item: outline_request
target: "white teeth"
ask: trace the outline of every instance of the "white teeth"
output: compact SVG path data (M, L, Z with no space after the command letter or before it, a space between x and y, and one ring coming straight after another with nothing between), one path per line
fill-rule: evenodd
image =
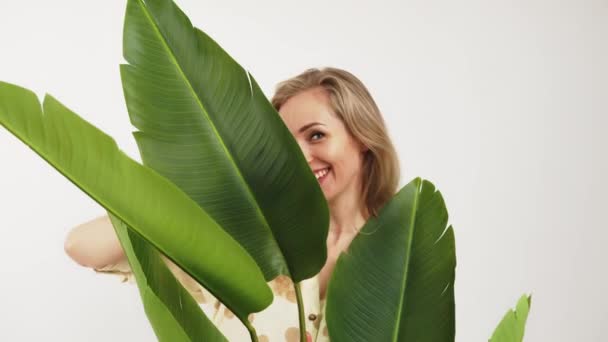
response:
M315 173L315 176L317 180L327 174L329 170L329 168L328 168L321 170Z

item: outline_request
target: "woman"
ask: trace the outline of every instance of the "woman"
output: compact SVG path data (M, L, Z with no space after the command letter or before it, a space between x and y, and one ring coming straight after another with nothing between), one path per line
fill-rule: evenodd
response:
M330 208L330 222L327 240L328 257L325 265L316 276L302 282L305 312L308 319L306 324L308 340L328 341L324 315L324 307L327 284L339 255L345 251L370 216L376 216L379 210L395 193L399 179L399 167L395 150L389 138L380 112L370 94L360 80L347 71L334 68L309 69L308 71L278 84L272 103L299 145L324 194ZM116 273L134 281L123 251L108 218L105 216L74 228L66 238L66 251L78 264L93 268L98 272ZM275 296L273 303L266 309L249 317L259 335L259 341L298 341L299 336L296 299L291 280L283 275L269 282ZM170 268L185 287L190 291L206 313L230 341L245 341L249 339L246 329L224 306L169 260L164 258Z

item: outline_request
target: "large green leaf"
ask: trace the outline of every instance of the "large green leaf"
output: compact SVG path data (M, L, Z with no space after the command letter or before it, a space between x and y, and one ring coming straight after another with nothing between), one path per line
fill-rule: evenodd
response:
M522 295L518 301L515 311L511 309L507 312L495 330L489 341L492 342L522 342L524 336L526 321L529 313L531 301L531 296Z
M328 286L326 311L329 336L333 342L382 341L422 342L427 341L441 342L454 340L455 328L454 278L456 264L454 234L451 226L446 229L448 216L442 196L430 182L416 178L401 189L381 211L378 217L370 219L350 245L349 249L339 257Z
M172 181L191 197L252 255L262 270L267 281L282 273L288 275L296 282L315 276L326 261L326 239L329 219L327 205L319 186L296 142L253 78L207 35L194 27L184 13L171 0L128 0L124 32L124 57L130 63L121 66L123 87L131 121L139 130L135 135L144 163Z
M146 314L150 321L159 341L164 342L198 341L215 342L226 342L227 340L207 317L198 304L187 291L178 281L161 258L160 254L142 237L113 215L108 213L135 276Z
M244 249L193 201L172 183L152 170L132 160L118 148L114 140L65 107L49 95L45 96L42 108L35 94L29 90L0 81L0 124L26 144L80 189L139 234L225 303L238 317L246 317L249 313L261 311L272 302L272 293L255 262Z

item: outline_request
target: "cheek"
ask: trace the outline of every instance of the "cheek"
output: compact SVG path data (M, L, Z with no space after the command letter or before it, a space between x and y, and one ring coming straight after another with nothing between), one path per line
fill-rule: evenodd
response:
M342 153L340 153L340 148L334 144L328 144L321 147L317 150L317 155L320 160L331 165L335 169L340 169Z
M362 171L362 167L363 163L362 156L359 150L354 146L349 146L344 149L340 163L341 167L341 171L345 177L349 180L359 175Z
M357 150L350 147L351 146L336 146L333 148L325 151L324 160L332 165L333 170L339 181L347 181L361 170L361 159L359 158Z

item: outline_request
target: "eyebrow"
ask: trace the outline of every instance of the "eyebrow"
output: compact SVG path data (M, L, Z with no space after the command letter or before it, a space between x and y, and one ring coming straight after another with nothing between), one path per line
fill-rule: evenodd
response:
M324 124L317 122L314 122L307 124L301 127L298 132L300 133L304 131L313 126L317 125L321 125L325 126Z

